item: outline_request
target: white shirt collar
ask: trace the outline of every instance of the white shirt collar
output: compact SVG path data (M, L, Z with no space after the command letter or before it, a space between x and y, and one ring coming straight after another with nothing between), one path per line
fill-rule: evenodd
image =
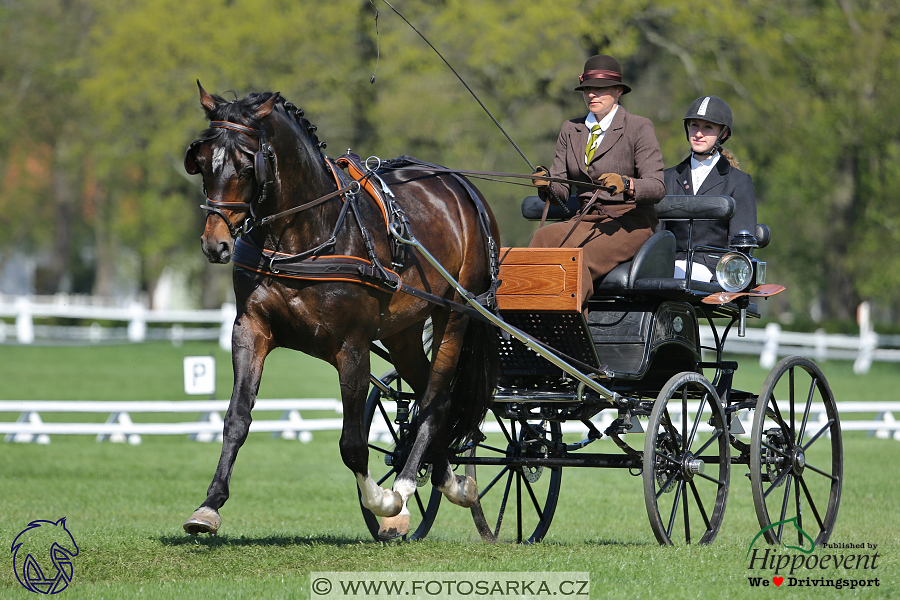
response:
M692 153L691 158L691 170L699 168L711 169L715 165L718 160L720 156L720 152L716 152L709 156L708 156L703 160L698 160L695 154Z
M693 192L697 194L708 175L710 173L720 157L720 153L717 152L701 161L697 160L693 152L691 158L691 172Z
M618 104L616 104L604 118L598 121L602 131L605 132L610 126L618 108ZM599 124L594 113L589 113L585 120L586 125L590 130L594 125Z

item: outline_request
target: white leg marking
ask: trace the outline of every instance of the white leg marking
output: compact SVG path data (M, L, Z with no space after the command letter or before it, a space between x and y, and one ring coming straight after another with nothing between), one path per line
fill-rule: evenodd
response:
M404 502L400 495L390 490L382 488L372 479L369 472L365 477L356 473L356 476L361 495L362 504L377 516L394 516L401 512Z
M451 502L463 507L472 507L477 503L478 497L477 485L474 479L470 477L461 475L457 476L451 475L446 485L438 488Z

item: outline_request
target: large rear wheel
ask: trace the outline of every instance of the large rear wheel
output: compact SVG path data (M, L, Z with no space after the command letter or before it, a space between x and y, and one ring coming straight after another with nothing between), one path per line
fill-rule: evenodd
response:
M833 530L839 506L842 486L842 442L840 424L834 396L820 368L807 357L793 356L782 359L772 370L765 380L755 409L750 458L750 473L754 502L759 523L767 541L774 544L797 541L802 549L826 543ZM819 415L818 419L810 419L813 414Z

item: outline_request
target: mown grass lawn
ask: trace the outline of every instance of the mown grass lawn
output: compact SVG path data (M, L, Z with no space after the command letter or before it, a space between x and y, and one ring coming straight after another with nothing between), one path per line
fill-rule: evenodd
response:
M793 598L900 597L900 482L900 443L853 434L845 435L845 481L838 523L831 542L878 544L877 570L832 569L815 577L879 578L881 587L858 590L826 588L750 588L746 552L758 529L745 467L735 467L724 525L713 546L659 548L647 522L640 479L617 470L566 469L558 509L545 542L538 545L486 544L479 539L467 510L443 503L428 539L416 544L379 544L370 539L359 511L353 478L339 460L336 432L322 432L309 444L273 439L266 434L252 434L240 454L232 477L231 498L222 510L223 524L219 538L185 536L180 525L202 500L218 459L219 445L193 442L176 436L146 437L140 446L98 443L89 438L54 436L50 446L11 444L0 445L0 540L6 548L30 520L65 518L79 548L72 584L58 598L309 598L310 571L577 571L591 574L591 598L770 598L778 593ZM0 347L3 399L182 399L181 356L217 352L213 345L184 346L157 345L70 349ZM334 397L334 374L328 366L288 352L271 357L260 397ZM849 367L839 362L823 366L839 400L896 399L899 377L883 368L870 379L847 375ZM0 562L0 598L33 598L15 579L8 549ZM226 353L219 359L220 397L226 397L231 382ZM739 374L755 375L754 359L743 356ZM759 389L763 374L745 387Z

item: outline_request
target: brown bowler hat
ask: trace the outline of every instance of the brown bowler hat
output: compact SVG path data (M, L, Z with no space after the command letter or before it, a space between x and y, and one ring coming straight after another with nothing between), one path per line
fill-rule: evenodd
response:
M619 61L611 56L605 55L595 55L586 61L583 72L579 77L580 83L574 90L581 90L587 87L604 87L619 86L623 88L623 94L631 91L631 88L622 81L622 70Z

